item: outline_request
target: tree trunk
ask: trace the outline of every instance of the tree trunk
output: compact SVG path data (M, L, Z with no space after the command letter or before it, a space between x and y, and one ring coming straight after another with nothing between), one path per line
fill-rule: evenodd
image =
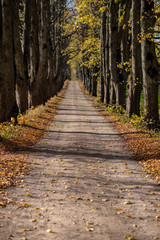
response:
M106 21L106 34L105 49L105 73L104 88L105 86L104 101L106 105L107 103L107 106L110 102L110 71L109 64L110 66L109 59L109 14L107 10Z
M23 38L23 43L22 41L23 47L24 62L25 70L25 76L29 77L28 76L30 71L29 67L30 65L30 40L31 34L30 36L31 30L31 11L33 11L32 6L33 6L33 2L32 4L31 0L25 0L24 7L24 21ZM35 0L33 0L34 3ZM36 17L36 16L37 15L33 16Z
M40 56L39 47L39 28L40 12L40 8L39 10L37 5L41 2L38 2L37 4L36 0L32 0L31 3L31 26L30 31L31 29L30 36L30 77L30 82L29 101L29 107L34 106L38 103L36 102L35 98L39 95L38 89L38 85L37 80L36 78L39 67Z
M120 104L120 97L119 93L120 87L118 69L117 65L118 63L118 47L119 49L118 42L118 3L114 2L116 1L112 1L110 2L109 15L109 38L110 36L109 43L109 48L110 54L109 52L110 66L110 72L111 82L111 86L110 103L112 104L116 102L116 106ZM116 99L113 98L117 97L116 98Z
M129 30L129 26L130 12L131 8L132 0L125 0L124 3L123 5L122 3L122 9L124 9L122 13L124 15L121 28L121 32L122 36L121 43L122 48L121 51L121 62L122 66L121 73L120 93L121 97L121 104L125 109L126 107L126 88L129 72L126 70L129 62L130 60L130 47Z
M13 7L14 13L13 23L14 41L14 50L15 68L16 86L16 99L19 110L19 112L23 113L27 110L28 106L28 89L27 82L25 74L24 62L24 58L22 53L22 49L20 40L19 25L19 1L17 0L14 3L14 9Z
M14 67L13 46L13 12L14 2L11 0L4 0L2 4L2 14L1 18L3 22L2 36L2 40L0 48L0 121L6 121L13 113L14 115L14 109L16 101L15 98L15 76Z
M158 108L158 71L159 71L157 58L155 52L155 44L151 37L150 39L150 34L154 34L152 29L154 29L156 19L154 15L154 0L141 0L142 18L142 32L143 36L142 37L142 63L143 77L144 99L144 119L150 123L157 123L159 119Z
M141 31L140 22L140 18L141 2L138 0L132 0L132 72L130 81L128 86L129 86L128 92L127 105L126 113L129 117L133 114L140 115L140 99L142 88L142 70L141 51L141 44L139 43L138 36L139 35Z
M106 34L106 12L102 12L101 15L101 30L100 34L101 40L101 59L100 76L101 81L100 84L100 94L101 102L104 102L105 104L105 87L104 83L106 79L106 63L105 50Z
M2 30L3 32L2 28L3 24L2 19L2 5L1 0L0 1L0 47L2 43Z
M39 40L40 46L40 58L39 67L36 75L33 82L31 83L30 92L31 103L33 107L34 106L39 105L46 102L47 98L47 86L46 82L48 70L47 53L47 5L46 0L41 0L40 3L40 31L40 36ZM33 55L33 50L32 53Z
M47 30L47 36L48 54L48 77L47 82L48 80L47 88L47 92L48 98L53 97L57 92L56 82L54 76L55 73L54 72L55 69L54 64L54 44L53 39L54 31L53 33L54 28L52 26L52 20L54 16L53 15L53 6L51 9L48 1L47 3L47 25L49 26Z
M97 76L96 75L98 71L98 68L96 67L94 67L92 71L92 96L97 96Z

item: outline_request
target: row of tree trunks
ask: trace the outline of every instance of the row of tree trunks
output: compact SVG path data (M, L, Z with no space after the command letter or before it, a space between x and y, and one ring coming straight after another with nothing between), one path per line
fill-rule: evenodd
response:
M61 53L63 46L62 40L63 26L62 28L63 22L64 12L66 4L65 0L57 0L52 2L47 0L17 0L13 1L9 0L4 1L0 0L0 121L8 120L12 116L16 116L18 112L23 113L30 107L45 103L49 98L57 93L62 87L66 77L65 72L67 58L63 57Z
M159 119L158 110L158 72L159 67L155 51L155 44L153 40L153 31L155 24L154 0L149 1L147 0L130 0L128 1L124 0L120 2L113 0L106 4L108 4L105 11L101 15L101 82L100 86L101 92L101 101L107 104L116 104L116 106L121 106L126 108L126 113L129 117L133 114L140 115L140 95L141 97L142 87L144 91L144 119L152 123L157 123ZM129 28L128 23L130 19L130 12L132 8L132 16L131 33L129 33ZM126 84L128 81L128 95L126 98ZM131 69L125 69L131 64ZM119 20L122 14L121 23ZM131 52L131 58L129 57Z

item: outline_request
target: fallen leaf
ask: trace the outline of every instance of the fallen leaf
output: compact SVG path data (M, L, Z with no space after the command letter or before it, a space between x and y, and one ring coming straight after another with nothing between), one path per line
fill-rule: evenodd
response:
M2 202L0 202L0 206L7 206Z
M33 231L30 229L21 229L21 231L24 231L22 232L27 231Z
M54 231L51 229L47 229L47 231L45 232L51 233Z
M32 219L31 222L37 222L37 219Z
M131 236L124 236L125 239L131 240L135 240L135 237Z
M86 228L86 231L90 231L89 232L94 230L91 226L90 228Z
M126 217L130 217L129 218L133 216L129 214L126 214Z
M24 206L27 207L29 206L29 203L24 203Z
M71 199L76 198L73 196L68 197Z
M119 207L117 208L115 209L117 210L123 210Z
M131 204L131 201L125 201L124 204Z

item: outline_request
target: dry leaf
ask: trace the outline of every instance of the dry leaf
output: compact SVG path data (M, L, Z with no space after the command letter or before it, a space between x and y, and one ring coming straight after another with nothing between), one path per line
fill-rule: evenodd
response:
M7 206L2 202L0 202L0 206Z
M133 216L129 214L126 214L126 218L127 217L131 218Z
M30 229L21 229L21 231L24 231L22 232L27 231L33 231Z
M90 228L86 228L86 231L90 231L89 232L94 230L91 226Z
M45 232L51 233L54 231L51 229L47 229L47 231Z
M125 201L124 204L131 204L131 201Z
M68 197L71 199L76 198L73 196Z
M131 240L135 240L135 237L131 236L124 236L125 239Z
M37 219L32 219L31 222L37 222Z

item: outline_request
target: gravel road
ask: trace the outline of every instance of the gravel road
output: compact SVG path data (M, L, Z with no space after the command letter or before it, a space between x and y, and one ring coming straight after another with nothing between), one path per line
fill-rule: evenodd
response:
M148 177L144 171L144 168L132 158L130 152L125 148L123 139L113 128L110 122L106 121L91 104L92 100L83 94L77 82L70 82L64 100L60 103L58 113L43 138L33 147L28 150L29 154L28 160L31 165L31 170L24 176L19 186L7 189L10 204L5 207L0 207L0 240L48 240L52 239L59 240L121 240L125 239L148 240L156 240L160 239L160 190L158 184Z

